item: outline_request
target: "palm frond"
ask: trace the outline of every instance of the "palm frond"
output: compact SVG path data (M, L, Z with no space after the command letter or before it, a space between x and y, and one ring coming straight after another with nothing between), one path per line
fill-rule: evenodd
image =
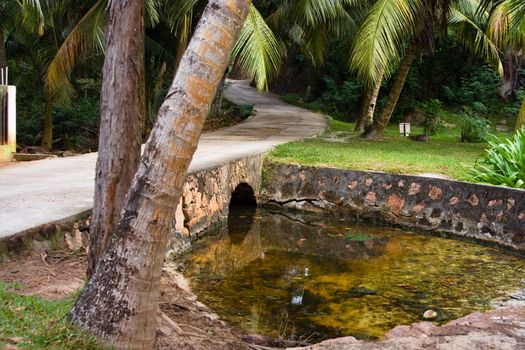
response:
M368 83L376 81L383 71L386 78L391 76L398 60L403 54L403 47L405 43L415 36L418 30L418 14L423 5L421 0L378 0L371 8L358 33L350 55L349 65L351 69L355 70L361 80Z
M102 0L98 0L95 4L82 18L76 25L66 38L58 50L48 67L45 79L46 90L55 99L68 99L74 91L69 78L79 58L83 55L94 50L103 51L105 47L104 29L106 21L105 5L106 1Z
M495 7L491 12L488 25L487 33L490 38L494 43L500 47L504 46L508 36L509 28L509 14L506 2L502 2Z
M191 16L196 6L201 0L174 0L172 1L165 1L163 5L162 12L164 13L168 25L174 34L178 36L179 35L178 30L185 27L183 22L187 20L187 16Z
M237 64L239 68L254 79L259 90L267 90L269 78L279 71L282 58L282 48L275 36L256 8L252 5L232 52L232 57L237 60Z
M160 0L146 0L145 2L146 16L147 26L149 27L153 27L157 25L159 23L160 19L159 11L158 11L160 7Z
M490 16L488 29L487 32L492 41L499 47L511 46L517 49L525 50L525 19L520 27L515 19L515 15L508 1L503 1L496 6L492 11Z
M525 32L525 2L522 0L507 0L505 1L507 4L509 13L512 15L511 23L510 24L513 29L523 32Z
M500 75L503 75L503 67L500 58L500 52L498 48L486 33L478 26L474 20L456 8L452 8L449 17L449 23L456 28L459 41L467 48L477 55L479 55L493 65ZM474 8L472 13L476 13Z
M23 0L21 3L23 12L22 13L22 24L29 32L33 32L39 35L43 35L44 31L44 16L40 2L40 0Z

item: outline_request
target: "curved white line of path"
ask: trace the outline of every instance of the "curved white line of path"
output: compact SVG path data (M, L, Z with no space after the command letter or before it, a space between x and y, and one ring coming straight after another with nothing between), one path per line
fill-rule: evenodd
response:
M0 169L0 239L9 237L51 222L66 220L91 209L93 204L95 166L97 153L90 153L77 156L13 164ZM260 94L245 81L229 81L225 93L225 97L235 103L255 105L256 115L242 123L202 135L196 152L188 171L192 172L214 166L249 155L267 152L275 145L314 136L324 131L327 125L325 118L313 112L281 102L275 94Z

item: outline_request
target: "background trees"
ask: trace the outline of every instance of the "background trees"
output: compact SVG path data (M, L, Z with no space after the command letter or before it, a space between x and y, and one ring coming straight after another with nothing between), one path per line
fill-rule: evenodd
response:
M362 129L384 105L403 55L417 32L422 32L421 20L425 7L433 12L433 34L426 34L427 38L433 37L436 59L421 56L426 51L419 48L407 77L410 84L402 89L391 115L393 122L417 108L417 103L409 102L437 98L444 102L444 108L467 104L484 105L489 113L474 111L481 116L491 118L496 113L515 122L519 111L516 101L522 100L523 70L523 31L519 24L521 3L514 1L491 1L479 10L479 0L455 0L443 8L440 1L364 0L313 1L308 0L256 0L232 56L231 66L235 75L253 78L260 90L269 88L281 93L298 92L303 100L338 117L361 120L356 129ZM90 150L98 148L98 100L104 49L105 1L90 0L80 4L69 1L7 1L2 4L4 9L9 3L10 20L2 23L12 80L20 86L20 97L29 102L19 107L19 139L22 145L44 144L58 149L71 148ZM169 86L169 80L204 8L206 0L148 1L146 3L145 76L146 116L143 120L143 138L151 131L158 109ZM467 83L487 70L475 55L482 57L495 68L501 60L503 74L497 94L505 96L503 100L487 92L480 101L469 101L448 89L467 89ZM433 60L435 65L444 67L446 62L454 72L452 76L444 69L438 72L421 71ZM456 62L440 53L446 52L457 57ZM422 84L418 90L409 85L415 82ZM17 31L12 29L15 22L20 24ZM22 10L21 4L29 9Z

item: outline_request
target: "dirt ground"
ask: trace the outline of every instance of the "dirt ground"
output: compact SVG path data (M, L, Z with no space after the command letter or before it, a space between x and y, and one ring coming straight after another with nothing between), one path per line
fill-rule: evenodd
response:
M186 281L171 265L166 265L163 272L160 305L160 310L157 321L157 343L155 349L163 350L172 349L197 350L216 350L220 349L237 350L252 349L256 346L245 343L236 332L217 317L209 308L198 302L196 297L189 289ZM8 282L16 282L22 286L21 293L27 295L36 295L51 300L60 300L77 291L83 284L87 261L86 253L81 250L72 252L66 250L46 253L36 251L18 256L16 260L0 265L0 280Z

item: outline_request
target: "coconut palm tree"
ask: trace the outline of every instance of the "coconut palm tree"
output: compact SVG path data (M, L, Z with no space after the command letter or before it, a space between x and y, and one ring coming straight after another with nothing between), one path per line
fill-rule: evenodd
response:
M482 2L481 10L490 10L491 15L488 32L492 39L505 53L508 56L506 64L507 68L504 76L510 81L510 87L506 87L505 80L501 87L506 90L512 87L514 65L515 58L522 59L525 51L525 2L518 0L514 0L492 1L486 0ZM525 98L524 100L516 122L516 131L525 125Z
M0 2L0 17L2 20L0 23L0 68L7 67L7 58L5 44L8 34L16 28L19 27L28 32L42 35L44 19L39 0L27 0L23 1L11 0L7 0Z
M234 48L232 55L236 67L253 79L260 90L267 90L268 80L279 72L282 61L290 47L298 47L315 66L323 63L326 50L331 40L340 39L348 40L358 28L357 21L351 14L349 10L363 4L365 0L332 0L328 1L310 0L255 0L249 14Z
M496 65L500 70L499 51L476 23L472 16L489 18L486 13L476 14L475 10L479 5L478 0L377 0L371 8L357 36L351 57L350 65L357 73L360 78L373 86L383 77L388 78L397 70L387 101L379 116L363 135L366 139L374 139L382 137L402 90L407 76L414 59L422 53L431 53L434 49L434 39L436 35L445 35L448 23L461 29L457 34L464 34L466 39L475 40L469 47ZM472 13L465 14L465 9Z
M160 289L160 279L168 233L175 216L175 206L179 199L187 170L195 150L208 111L229 60L232 47L248 12L250 0L238 1L213 1L209 3L182 59L177 73L146 146L143 157L129 193L116 230L107 249L99 263L93 276L82 293L70 314L70 321L96 337L103 343L122 349L150 349L154 346L157 305ZM125 16L127 11L116 12L114 16ZM202 47L213 47L213 55ZM121 29L109 27L109 31ZM113 68L119 70L119 63Z

